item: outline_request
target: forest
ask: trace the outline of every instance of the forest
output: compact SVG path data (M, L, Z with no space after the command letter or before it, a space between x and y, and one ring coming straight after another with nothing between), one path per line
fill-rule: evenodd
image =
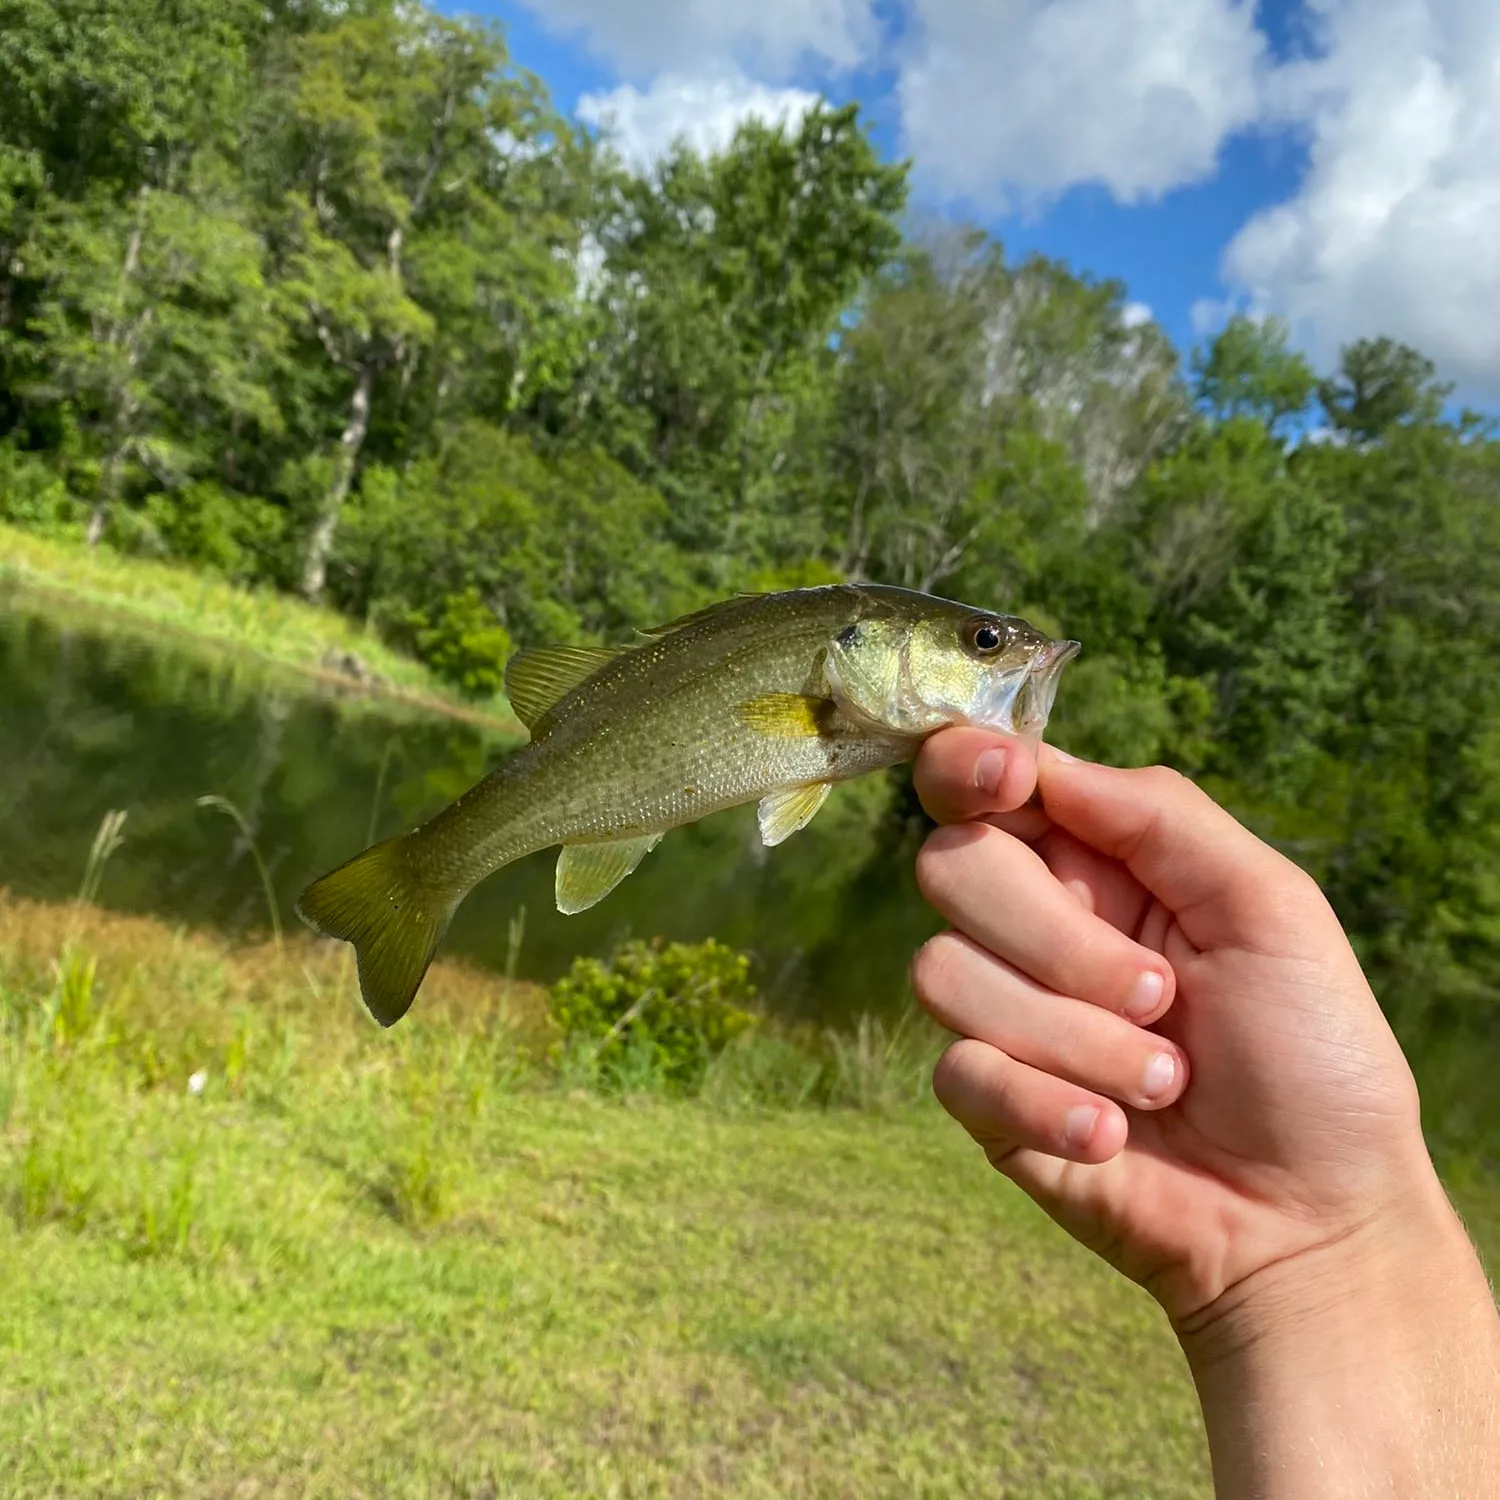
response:
M410 3L360 0L0 0L0 520L128 555L176 558L213 575L323 601L369 625L471 695L492 695L513 646L613 638L723 594L851 578L902 584L1021 614L1085 643L1061 693L1052 736L1075 751L1122 764L1164 760L1198 779L1318 876L1352 934L1385 1006L1401 1023L1495 1046L1500 960L1500 438L1486 417L1460 408L1421 352L1372 333L1319 371L1277 321L1239 316L1192 352L1127 313L1127 288L911 210L908 164L882 159L856 106L821 108L792 123L747 122L718 155L678 148L641 173L560 113L495 31Z

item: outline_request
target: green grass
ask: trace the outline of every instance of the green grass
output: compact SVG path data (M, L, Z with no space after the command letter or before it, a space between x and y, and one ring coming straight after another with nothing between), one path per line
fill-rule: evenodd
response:
M833 1053L865 1108L763 1108L726 1073L710 1077L712 1101L572 1091L548 1059L554 1038L539 990L440 965L409 1022L384 1034L358 1014L342 952L300 938L241 951L140 918L0 898L0 1491L7 1496L944 1496L1203 1496L1209 1492L1194 1399L1177 1348L1149 1301L1072 1244L992 1172L933 1104L920 1104L911 1060L870 1032Z
M358 1009L345 950L298 935L249 948L86 907L0 900L0 1490L6 1497L847 1496L1207 1497L1211 1491L1196 1404L1180 1353L1150 1299L1081 1250L996 1174L926 1096L925 1067L938 1038L875 1027L836 1041L747 1033L694 1100L648 1091L609 1097L575 1086L541 990L439 962L407 1022L382 1033ZM789 1096L824 1099L823 1107L766 1107ZM1496 1201L1476 1179L1471 1207Z
M419 663L391 649L375 635L343 615L270 590L243 588L178 564L121 555L104 546L90 549L77 542L51 539L0 522L0 583L108 615L117 623L125 622L258 656L301 673L451 713L513 733L519 728L502 696L480 704L464 701ZM341 663L351 655L361 664L362 676L354 677Z

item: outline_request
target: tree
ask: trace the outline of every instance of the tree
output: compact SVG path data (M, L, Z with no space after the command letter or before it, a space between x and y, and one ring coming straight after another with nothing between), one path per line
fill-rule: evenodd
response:
M1212 341L1206 351L1196 351L1193 357L1194 395L1201 406L1219 423L1239 417L1255 417L1273 431L1304 413L1318 386L1318 378L1305 358L1289 349L1286 321L1276 318L1256 319L1237 313Z
M719 550L719 567L708 570L721 588L739 562L757 556L756 519L775 504L774 489L800 409L844 313L862 285L900 241L894 218L905 198L905 168L882 164L853 107L812 109L795 127L746 121L723 153L703 159L681 142L648 177L619 176L597 232L602 262L594 297L598 331L589 373L580 372L579 431L619 455L635 473L664 490L672 509L674 536L691 551Z
M1342 351L1339 376L1319 382L1319 399L1331 428L1357 441L1373 442L1397 424L1437 421L1452 387L1437 383L1433 363L1411 347L1383 338L1358 340Z
M462 357L444 326L483 319L517 340L516 315L529 301L561 291L567 268L552 251L576 232L554 218L526 219L519 210L533 206L531 154L558 125L542 108L529 85L504 75L505 51L497 34L414 7L381 6L298 38L279 51L264 117L266 148L260 163L284 288L301 308L303 328L322 355L326 385L342 414L314 508L300 570L300 591L315 600L325 588L328 561L371 425L378 383L388 372L406 390L426 358L435 358L439 373L428 397L440 403Z

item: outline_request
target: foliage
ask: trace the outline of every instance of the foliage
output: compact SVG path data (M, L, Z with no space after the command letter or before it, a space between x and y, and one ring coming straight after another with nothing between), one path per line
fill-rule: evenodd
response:
M710 1063L730 1043L756 1023L756 990L749 977L749 958L712 939L699 944L630 942L621 947L607 964L587 956L576 959L569 972L551 988L551 1010L575 1062L618 1087L639 1079L689 1091L700 1085Z
M504 665L512 650L509 634L484 605L476 589L469 585L461 593L446 595L436 618L431 620L424 611L414 611L411 620L418 655L443 678L470 696L486 697L502 690Z

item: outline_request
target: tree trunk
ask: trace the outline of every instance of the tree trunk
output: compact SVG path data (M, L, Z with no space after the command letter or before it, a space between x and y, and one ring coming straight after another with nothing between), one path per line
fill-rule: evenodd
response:
M303 570L302 593L310 602L319 602L325 588L327 564L337 532L343 506L348 496L360 452L367 433L376 363L374 357L368 357L360 367L357 384L351 400L348 421L340 438L333 478L308 541Z

